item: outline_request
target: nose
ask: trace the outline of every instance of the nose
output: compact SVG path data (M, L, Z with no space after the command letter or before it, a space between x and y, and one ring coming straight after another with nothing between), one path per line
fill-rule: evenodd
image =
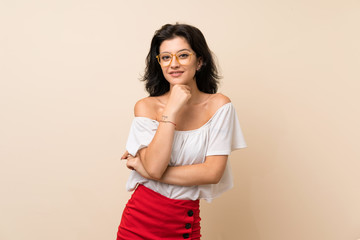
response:
M170 67L175 68L179 67L180 65L179 61L178 60L176 55L173 55L172 58L170 65Z

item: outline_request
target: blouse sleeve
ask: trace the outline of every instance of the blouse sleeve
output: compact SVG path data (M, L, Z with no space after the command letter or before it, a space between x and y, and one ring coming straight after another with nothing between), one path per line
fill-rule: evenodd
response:
M126 146L127 151L132 155L135 156L136 154L139 150L148 146L152 140L158 127L158 122L154 120L148 118L142 117L135 117L132 123L127 141Z
M207 151L206 156L217 155L230 155L231 151L238 149L247 147L239 122L235 109L231 103L227 103L217 111L211 120L210 132L209 137L209 143Z

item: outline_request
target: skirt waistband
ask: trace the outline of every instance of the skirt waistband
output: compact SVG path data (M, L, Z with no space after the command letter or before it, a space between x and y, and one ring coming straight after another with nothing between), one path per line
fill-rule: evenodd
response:
M169 204L171 204L175 206L185 208L198 209L199 207L199 200L190 200L172 199L167 197L141 184L139 184L136 189L134 193L135 195L136 191L138 191L143 192L150 195L152 197L161 201L162 202Z

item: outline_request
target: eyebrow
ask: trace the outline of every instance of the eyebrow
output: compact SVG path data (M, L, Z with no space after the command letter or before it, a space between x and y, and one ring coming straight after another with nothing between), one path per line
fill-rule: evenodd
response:
M185 50L190 51L192 50L188 49L184 48L186 49L182 49L176 52L177 53ZM163 53L170 53L172 52L163 51L165 52L160 52Z

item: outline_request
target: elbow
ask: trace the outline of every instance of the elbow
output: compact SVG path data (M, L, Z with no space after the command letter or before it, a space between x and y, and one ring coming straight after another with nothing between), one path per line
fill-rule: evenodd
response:
M211 156L204 162L205 170L204 175L208 177L207 178L208 184L218 184L221 180L225 171L227 156L217 156L213 157Z
M160 181L158 180L162 179L164 173L168 165L162 166L161 165L156 163L156 161L153 161L151 157L147 155L143 157L142 162L143 166L151 180ZM150 159L152 160L149 160Z
M208 184L218 184L222 178L222 175L224 174L220 173L217 172L209 175Z
M164 171L162 171L159 169L154 168L150 168L148 169L147 170L148 174L151 178L153 180L157 181L161 180L162 176L163 178Z
M210 180L210 184L218 184L220 182L221 178L222 177L215 177Z
M148 173L151 179L151 180L160 181L160 180L162 177L162 175L160 174L152 173Z

